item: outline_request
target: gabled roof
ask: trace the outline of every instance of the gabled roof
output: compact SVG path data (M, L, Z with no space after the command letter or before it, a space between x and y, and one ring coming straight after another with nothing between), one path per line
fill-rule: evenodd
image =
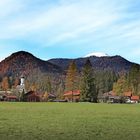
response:
M12 94L14 92L8 91L0 91L0 94Z
M116 93L114 91L110 91L103 94L104 98L106 96L116 96Z
M56 95L52 93L48 93L48 96L54 98L56 98Z
M30 91L26 93L25 92L25 96L31 95L36 93L34 91Z
M80 95L80 90L74 90L76 91L71 92L73 91L68 91L64 93L64 96L68 96L74 94L72 95L76 95L74 96L78 95L76 96Z
M11 99L17 99L17 96L11 95L7 95L6 98Z
M140 99L139 96L133 96L132 95L131 100L139 100Z

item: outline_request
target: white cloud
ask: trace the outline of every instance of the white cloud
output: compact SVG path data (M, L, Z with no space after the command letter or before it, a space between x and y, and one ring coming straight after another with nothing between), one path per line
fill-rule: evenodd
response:
M14 18L5 23L4 24L1 30L0 38L21 38L25 37L25 38L30 36L32 38L33 36L38 38L40 42L42 39L44 43L44 40L46 40L52 44L62 41L64 41L68 39L81 37L82 35L86 34L91 33L99 29L104 27L109 26L118 19L120 15L114 11L114 6L112 5L104 6L104 3L98 2L94 3L92 2L90 6L88 2L79 3L71 3L69 4L65 3L60 5L56 5L53 7L49 9L45 9L38 11L40 12L33 11L29 11L27 16L27 14L20 16ZM38 37L38 33L39 35L41 37Z
M0 3L0 39L7 40L11 39L14 40L27 40L35 42L39 42L42 46L51 46L55 45L59 43L63 43L80 42L82 40L88 43L91 42L91 46L95 43L107 46L109 41L113 44L119 43L118 48L122 48L122 45L128 46L128 44L135 44L139 45L140 35L140 11L134 9L131 7L137 4L132 0L123 1L121 0L85 0L81 0L77 1L73 0L65 1L67 0L55 0L55 2L50 0L14 0L1 0ZM106 43L107 44L102 44L102 42Z

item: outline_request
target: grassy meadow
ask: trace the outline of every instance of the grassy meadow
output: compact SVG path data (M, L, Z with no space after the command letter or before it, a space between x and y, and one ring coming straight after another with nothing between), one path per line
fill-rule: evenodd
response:
M0 140L120 140L140 140L140 105L136 104L123 104L125 105L117 104L103 104L81 103L10 103L0 102Z

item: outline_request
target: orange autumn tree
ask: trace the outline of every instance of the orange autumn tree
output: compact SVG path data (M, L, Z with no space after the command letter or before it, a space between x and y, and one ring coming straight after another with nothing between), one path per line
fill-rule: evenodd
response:
M8 77L4 77L2 81L2 84L1 85L3 90L6 91L8 90L10 85L9 86L9 81Z
M20 78L16 78L14 82L14 88L15 88L20 84L19 79Z
M70 62L66 75L65 88L66 91L72 91L72 102L73 100L73 91L77 89L78 88L77 83L77 74L78 74L76 65L74 61Z

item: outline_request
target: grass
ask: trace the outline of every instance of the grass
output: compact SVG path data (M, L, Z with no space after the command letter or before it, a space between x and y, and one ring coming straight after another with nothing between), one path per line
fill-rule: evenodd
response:
M8 103L0 102L0 140L67 140L120 140L140 140L140 105L133 104L129 105L123 104L125 105L117 104L102 104L80 103Z

